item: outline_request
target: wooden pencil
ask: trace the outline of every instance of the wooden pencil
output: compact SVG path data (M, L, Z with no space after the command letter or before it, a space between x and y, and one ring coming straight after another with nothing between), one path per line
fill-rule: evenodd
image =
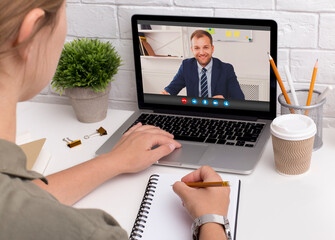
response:
M285 99L287 103L287 104L292 105L287 93L280 76L276 66L273 59L269 53L268 54L270 63L272 68L274 72L280 87ZM291 113L295 113L296 112L292 109L290 109Z
M230 186L228 181L225 181L221 182L200 182L186 183L187 186L192 187L204 188L205 187L228 187Z
M310 106L312 98L316 76L318 68L318 58L317 60L314 67L311 81L309 91L307 100L306 105L306 106ZM309 111L307 110L305 110L305 115L308 115Z

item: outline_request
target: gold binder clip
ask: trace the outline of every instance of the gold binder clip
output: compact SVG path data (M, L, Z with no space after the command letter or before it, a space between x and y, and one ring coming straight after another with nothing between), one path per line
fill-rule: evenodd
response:
M81 144L81 140L76 140L74 141L70 139L67 137L68 138L63 138L63 141L67 142L67 146L70 148L72 148Z
M107 135L107 131L102 127L100 127L100 128L96 130L96 132L89 135L85 135L84 138L84 139L88 139L94 136L101 135L99 136Z

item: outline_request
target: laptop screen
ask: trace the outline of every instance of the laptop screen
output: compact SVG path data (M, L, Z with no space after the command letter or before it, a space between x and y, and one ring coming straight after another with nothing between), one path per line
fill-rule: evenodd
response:
M134 15L132 21L135 62L139 107L144 108L180 110L193 112L257 116L265 118L271 118L275 117L276 87L276 82L269 62L268 53L270 53L276 62L277 52L277 24L271 20L232 19L218 18L184 17L168 16Z

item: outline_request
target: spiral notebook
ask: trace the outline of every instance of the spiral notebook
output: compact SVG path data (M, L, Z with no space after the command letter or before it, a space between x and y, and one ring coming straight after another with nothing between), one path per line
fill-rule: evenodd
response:
M130 240L135 240L139 239L144 240L169 240L173 239L184 240L192 240L191 226L193 222L185 208L183 207L180 199L174 192L171 185L180 180L184 176L172 174L153 174L149 179L137 216L130 235ZM230 182L231 189L230 196L230 202L228 212L228 217L230 224L233 240L235 240L239 199L240 185L240 180L235 176L228 176L221 174L222 180Z

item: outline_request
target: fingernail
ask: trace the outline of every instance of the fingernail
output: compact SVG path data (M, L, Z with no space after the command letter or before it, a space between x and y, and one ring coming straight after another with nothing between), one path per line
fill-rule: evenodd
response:
M176 147L175 145L170 143L169 146L172 152Z

